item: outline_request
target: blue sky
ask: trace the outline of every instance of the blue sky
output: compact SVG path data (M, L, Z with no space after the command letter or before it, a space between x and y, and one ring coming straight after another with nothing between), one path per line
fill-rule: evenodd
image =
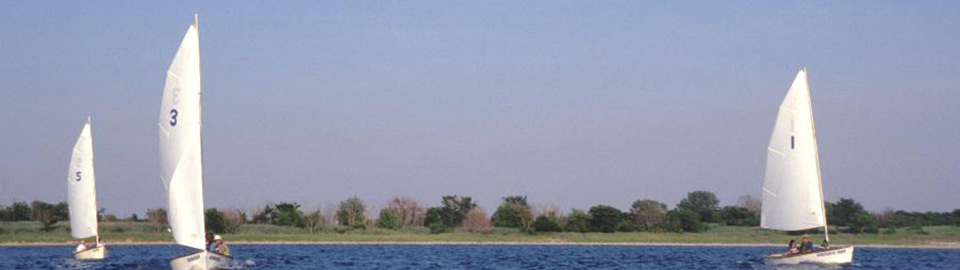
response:
M169 2L100 1L94 2L0 1L0 205L16 200L65 200L69 152L87 115L92 116L99 201L109 211L125 215L165 204L159 170L156 120L166 70L194 12L199 12L204 94L204 157L207 206L247 208L273 201L297 201L311 209L357 195L376 208L393 195L411 195L432 206L445 194L470 195L490 212L504 195L527 194L532 203L566 208L605 204L625 209L634 199L651 198L673 205L690 190L716 191L723 204L733 204L739 195L760 193L766 148L778 105L800 66L809 68L827 199L854 198L871 209L946 210L959 208L960 98L960 5L950 1L752 2L529 1Z

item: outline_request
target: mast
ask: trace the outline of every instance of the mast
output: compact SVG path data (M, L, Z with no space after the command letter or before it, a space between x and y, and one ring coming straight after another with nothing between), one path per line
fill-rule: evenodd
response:
M94 151L92 145L93 138L92 131L92 123L90 115L88 116L87 123L90 129L90 135L91 147L90 151L91 155L90 161L93 165L95 154L94 156ZM93 200L95 214L99 214L99 206L98 199L96 195L94 195ZM95 242L98 246L100 241L99 235L99 231L97 229L95 237L96 238ZM96 194L96 185L94 185L94 194ZM90 170L94 170L92 166ZM95 221L98 222L100 221Z
M814 156L816 160L815 165L816 163L817 176L821 205L821 209L823 212L823 219L825 238L825 243L829 246L829 236L827 219L826 218L827 212L825 208L825 201L823 189L822 176L820 168L819 155L818 145L817 140L815 134L815 121L813 116L812 107L812 96L811 89L809 85L809 76L807 76L807 93L810 97L807 104L810 108L811 129L813 132L813 138ZM806 73L807 73L805 66L801 69Z

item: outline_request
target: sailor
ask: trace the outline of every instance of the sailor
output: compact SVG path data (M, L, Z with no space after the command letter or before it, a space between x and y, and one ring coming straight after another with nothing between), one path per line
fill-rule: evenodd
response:
M209 232L207 232L205 237L206 239L206 250L209 251L216 251L216 245L214 241L214 234Z
M799 247L800 253L809 253L814 252L813 244L811 241L809 236L805 234L805 235L802 236L800 245Z
M786 254L787 255L799 254L799 250L795 244L795 240L791 239L788 245L788 250Z
M75 252L79 252L84 251L88 248L86 243L85 240L80 240L80 244L76 247Z
M228 246L223 241L222 237L219 235L215 235L214 238L216 249L215 247L215 252L219 253L226 256L230 256L230 250Z

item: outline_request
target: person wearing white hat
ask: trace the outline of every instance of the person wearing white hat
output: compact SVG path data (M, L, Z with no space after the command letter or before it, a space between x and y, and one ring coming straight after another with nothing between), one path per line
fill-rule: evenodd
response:
M221 236L219 235L214 235L214 240L216 248L215 252L219 253L226 256L230 256L230 250L227 244L225 244Z

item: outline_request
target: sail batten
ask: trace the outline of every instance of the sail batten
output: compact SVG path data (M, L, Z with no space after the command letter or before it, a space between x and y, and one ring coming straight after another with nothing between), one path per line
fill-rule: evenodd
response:
M71 232L71 236L75 238L84 238L93 237L98 235L97 211L95 184L95 175L93 163L93 158L92 135L91 126L89 120L82 129L73 149L67 178L68 186L68 203L70 219Z
M199 38L197 28L192 24L187 31L168 70L162 99L158 124L160 143L161 167L161 178L167 191L168 217L174 239L177 244L197 249L205 249L204 227L200 122L200 93Z
M762 199L761 227L771 229L786 231L796 231L826 226L818 161L818 157L812 113L810 89L807 80L806 69L799 71L779 108L775 125L768 147L768 153Z

